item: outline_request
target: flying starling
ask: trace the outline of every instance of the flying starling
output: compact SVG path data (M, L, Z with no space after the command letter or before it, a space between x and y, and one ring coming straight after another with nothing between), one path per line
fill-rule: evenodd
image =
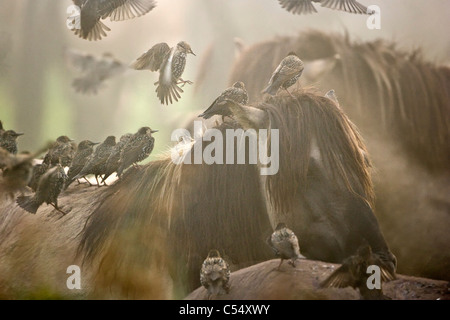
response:
M280 257L281 261L277 269L279 270L284 259L291 259L290 263L294 268L296 259L306 258L300 254L300 249L298 239L292 230L286 227L285 223L278 223L277 227L270 237L268 237L267 242L274 252L277 257Z
M349 286L353 287L354 289L358 288L363 299L386 299L382 292L381 283L384 282L396 279L395 269L385 263L381 256L373 253L370 246L366 244L358 248L356 255L349 257L343 261L342 265L321 283L321 287L325 288L330 287L343 288ZM368 267L372 265L378 266L380 269L380 288L369 289L367 281L371 273L367 271Z
M153 130L148 127L143 127L138 130L124 147L121 153L119 162L119 166L117 170L117 176L121 176L124 170L130 166L139 162L145 159L149 156L152 151L154 147L154 138L151 134L159 131L157 130Z
M98 175L99 176L104 174L104 166L106 162L111 154L115 145L116 145L116 140L115 136L109 136L100 144L99 144L95 150L88 159L84 166L81 170L73 179L78 179L90 174L94 174L98 186L100 186L98 179Z
M76 147L73 143L73 140L68 137L64 135L59 137L58 137L56 141L52 146L48 152L50 158L50 162L51 166L55 166L58 162L64 167L70 166L74 155L76 151Z
M192 54L195 56L189 44L184 41L180 41L175 47L171 48L165 43L159 43L155 45L139 57L136 61L131 64L132 69L141 70L160 71L159 81L155 82L157 95L162 104L172 104L173 100L178 101L183 90L177 85L182 84L183 87L185 83L192 84L192 82L188 80L184 81L181 77L184 71L186 63L186 54Z
M123 74L127 69L129 67L118 60L110 53L104 53L100 58L92 55L74 50L66 50L66 58L71 65L83 73L83 76L76 78L72 83L72 87L78 92L85 94L96 94L104 82L108 79Z
M104 174L104 176L102 180L103 182L111 175L118 170L120 163L120 158L122 151L129 142L133 136L133 134L129 133L126 134L121 136L121 137L118 143L114 146L113 150L106 163L103 170Z
M203 287L207 289L208 295L208 299L213 295L220 295L228 293L230 289L229 282L231 272L228 263L222 258L217 250L211 250L202 265L200 273L200 281Z
M64 186L67 179L67 176L63 168L59 162L54 167L50 168L40 179L37 190L33 196L19 196L16 201L20 207L29 212L35 214L40 206L44 203L50 204L57 210L65 215L66 213L62 211L58 206L57 199Z
M19 191L23 193L26 189L26 187L29 182L31 178L32 171L32 167L33 155L20 155L16 156L10 153L4 149L0 147L0 166L2 169L2 177L0 181L0 194L4 194L14 199L14 194Z
M24 134L22 133L17 133L13 130L9 130L5 131L3 129L3 132L0 137L0 147L3 148L12 154L16 155L18 150L17 145L17 138L22 135Z
M34 165L32 171L32 176L30 181L27 185L34 191L36 191L39 183L40 178L45 174L50 167L50 157L48 153L47 153L44 158L42 162L42 163Z
M231 116L232 114L227 106L230 100L242 105L247 105L249 98L243 82L238 81L234 83L232 87L226 89L211 105L208 109L198 116L205 119L209 119L214 115L222 115L222 122L225 116Z
M261 93L267 93L271 95L275 95L280 87L286 90L290 94L287 88L295 84L301 75L304 69L304 65L301 59L293 52L289 52L287 57L284 58L273 73L269 81L268 86Z
M155 0L73 0L74 4L80 8L79 17L75 18L73 32L81 38L89 40L99 40L108 35L106 32L111 30L99 19L105 19L109 16L111 21L120 21L144 15L153 9L156 5ZM77 26L77 18L79 18L79 26Z
M99 143L95 143L88 140L82 140L78 145L77 150L74 156L71 164L67 173L68 177L65 187L66 188L75 180L75 176L79 174L84 167L88 161L94 150L94 145L96 145Z
M327 7L327 8L345 11L350 13L363 14L367 14L368 12L367 7L366 7L355 0L278 0L281 5L281 7L294 14L303 14L318 13L312 2L320 3L322 7Z

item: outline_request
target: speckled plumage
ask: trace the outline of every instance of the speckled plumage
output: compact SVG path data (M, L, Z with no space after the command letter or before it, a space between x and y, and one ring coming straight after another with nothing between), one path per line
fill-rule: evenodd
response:
M327 8L345 11L350 13L363 14L368 14L367 7L355 0L278 0L282 8L294 14L303 14L318 13L312 2L320 3L322 7L327 7Z
M133 134L129 133L126 134L121 136L120 140L114 147L106 163L105 162L104 171L103 169L104 174L103 181L104 181L111 175L115 172L117 172L118 169L120 165L120 159L122 151L126 146L129 142L133 136Z
M29 212L35 214L40 206L44 203L50 204L54 205L59 211L57 199L65 184L67 177L63 167L59 163L47 171L41 178L38 185L36 192L33 196L21 196L17 198L17 202L20 207Z
M159 71L160 73L159 80L155 83L157 95L162 104L170 104L179 99L183 90L177 85L181 83L190 83L192 82L182 80L181 77L184 71L186 63L186 58L187 54L194 54L189 44L184 41L180 41L175 47L171 48L165 43L158 43L138 58L131 65L131 67L137 70L142 70Z
M229 283L231 271L227 262L222 258L217 250L211 250L206 258L202 264L200 272L200 281L202 285L208 292L208 296L217 295L222 295L228 293L230 289Z
M208 109L198 116L205 119L209 119L214 115L222 115L222 118L226 116L231 116L232 114L228 107L228 99L242 105L246 105L249 99L244 83L239 81L234 83L232 87L228 88L224 91L221 94L211 105Z
M76 151L76 147L73 143L73 140L66 136L59 136L48 152L49 157L51 166L54 166L59 163L64 167L70 166Z
M117 175L120 177L124 170L133 164L141 161L147 158L151 153L154 147L154 138L151 134L157 132L157 130L153 130L148 127L142 127L131 137L129 141L122 150L120 155L119 166L117 170Z
M270 78L268 86L261 93L267 93L271 95L275 95L280 88L286 89L295 84L301 75L304 69L304 65L302 61L294 52L290 52L287 57L282 60Z
M279 269L284 259L290 259L293 267L295 267L295 260L302 258L304 258L300 253L300 249L298 239L294 232L288 228L286 226L284 223L279 223L275 230L267 240L267 242L274 252L277 257L280 257L281 260L278 269Z
M0 137L0 147L6 150L12 154L16 155L18 150L17 143L17 138L22 135L24 134L22 133L18 133L13 130L3 130L3 132Z
M378 289L369 289L367 286L368 277L372 274L367 273L367 269L371 264L380 267L381 283L384 282L396 279L395 271L395 267L385 263L383 257L373 253L369 245L363 245L358 249L356 254L345 259L340 267L337 269L321 283L321 287L325 288L329 287L344 288L348 286L353 287L354 289L358 288L363 299L384 299L387 297L382 294L382 288ZM390 259L385 261L391 261Z
M44 158L42 162L42 163L34 165L32 171L32 176L30 181L27 185L34 191L36 191L39 183L40 178L45 174L50 167L50 159L48 153Z
M73 179L78 179L90 174L94 174L98 183L98 176L104 174L103 170L105 164L112 152L115 145L116 145L116 141L115 136L108 136L95 150L88 159L86 163L82 169Z
M77 150L67 173L68 177L65 187L66 188L74 181L76 176L80 173L88 161L90 157L94 151L94 145L99 144L93 142L89 140L82 140L78 145Z

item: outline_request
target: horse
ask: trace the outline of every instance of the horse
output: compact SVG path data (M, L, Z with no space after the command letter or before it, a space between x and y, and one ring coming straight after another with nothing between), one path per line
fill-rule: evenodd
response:
M295 51L306 65L296 88L314 86L323 94L331 89L335 90L340 106L360 130L371 155L374 168L374 180L377 193L375 208L386 237L399 260L399 271L408 274L450 280L447 270L450 266L450 237L448 233L450 206L448 195L450 191L450 173L448 165L450 158L450 70L448 66L426 61L420 49L410 51L400 50L397 44L385 40L357 41L350 39L349 34L329 33L311 29L290 37L278 37L248 46L236 60L230 74L229 83L244 81L251 101L262 99L261 91L267 84L272 72L289 51Z
M266 140L267 145L279 144L279 171L275 174L263 176L261 163L250 163L249 144L244 144L246 160L243 164L212 164L188 162L174 163L171 154L163 154L161 158L139 168L131 167L119 181L105 191L79 235L77 252L84 265L94 268L101 287L116 287L121 283L121 292L132 292L136 275L150 273L155 270L171 279L175 296L180 297L199 286L199 272L201 264L211 248L217 249L234 270L272 258L272 252L264 241L272 232L278 222L283 221L298 235L301 252L306 258L338 263L355 252L362 243L366 242L395 269L396 260L385 240L373 210L374 191L365 147L357 129L335 103L311 90L294 92L293 97L280 95L241 109L231 119L212 127L224 136L223 152L228 141L227 130L235 130L244 142L247 130L271 129L279 132L279 141L273 141L271 134ZM187 147L187 157L192 157L196 148L205 151L212 142L197 137Z

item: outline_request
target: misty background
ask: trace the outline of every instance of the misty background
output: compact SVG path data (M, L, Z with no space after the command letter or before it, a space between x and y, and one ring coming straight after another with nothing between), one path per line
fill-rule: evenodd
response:
M156 143L151 159L171 145L170 136L172 130L185 126L187 121L208 107L212 102L229 84L228 77L236 53L234 39L239 38L247 45L279 36L292 36L308 29L317 29L329 32L348 33L351 39L364 41L382 38L395 42L399 48L406 50L421 48L427 61L450 64L450 38L448 34L448 19L450 15L450 2L435 0L360 0L363 5L378 5L381 10L381 30L369 30L366 26L367 16L332 10L315 5L319 13L308 15L294 15L281 8L277 0L157 0L157 7L142 17L119 22L103 21L111 30L101 41L90 41L79 38L66 26L67 7L73 3L68 0L0 0L0 118L6 128L26 133L19 140L19 151L39 149L45 141L66 135L78 142L85 139L101 142L109 135L119 136L127 132L135 132L141 125L161 130L155 135ZM194 81L194 85L185 85L181 100L168 106L161 105L156 96L154 82L158 80L158 73L131 70L120 76L107 80L97 95L84 95L75 92L70 83L80 74L68 65L64 58L64 50L70 48L97 55L110 51L118 60L128 64L156 43L166 42L171 46L182 40L188 42L197 56L189 55L182 79ZM202 81L197 73L207 60L207 77Z

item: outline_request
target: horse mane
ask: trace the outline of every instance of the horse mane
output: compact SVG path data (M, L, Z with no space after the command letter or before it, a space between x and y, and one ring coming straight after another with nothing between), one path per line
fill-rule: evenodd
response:
M346 190L358 196L372 206L374 201L373 183L371 179L370 162L363 155L368 153L357 129L339 107L329 99L317 94L314 90L297 90L292 96L285 94L280 94L275 98L270 98L255 106L266 111L269 116L272 129L279 129L280 166L278 174L268 176L266 181L269 197L277 212L284 213L290 210L300 190L307 187L307 176L313 147L319 148L322 166L329 181L342 190ZM314 138L317 146L313 146Z
M450 68L425 61L419 49L407 52L398 49L394 43L383 40L365 42L351 41L348 35L336 34L313 30L300 33L297 37L279 37L248 47L235 64L230 77L230 82L243 81L251 98L258 99L272 72L289 51L295 51L305 63L312 60L330 58L337 55L339 59L334 68L320 80L319 86L325 92L332 88L336 89L340 103L352 119L363 129L389 133L395 139L401 142L404 150L430 170L447 170L450 157L450 93L449 78Z

